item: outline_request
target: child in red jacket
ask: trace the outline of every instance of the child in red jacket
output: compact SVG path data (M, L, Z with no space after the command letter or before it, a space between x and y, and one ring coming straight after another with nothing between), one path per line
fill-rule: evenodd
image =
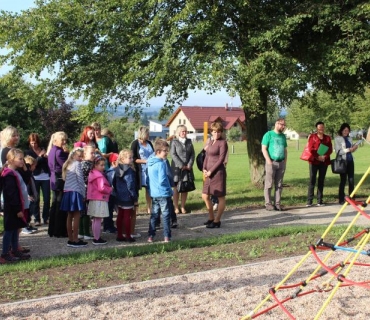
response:
M92 227L93 234L94 238L92 243L95 245L103 245L108 242L100 237L101 233L101 227L102 219L109 216L108 204L109 198L112 188L104 175L105 165L106 160L102 157L96 157L94 161L94 168L90 171L88 179L87 194L87 200L89 200L87 214L93 218Z

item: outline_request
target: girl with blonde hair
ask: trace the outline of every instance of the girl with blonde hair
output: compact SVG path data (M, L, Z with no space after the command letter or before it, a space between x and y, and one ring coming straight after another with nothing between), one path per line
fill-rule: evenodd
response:
M7 160L8 159L6 159L8 151L12 148L14 148L18 145L20 137L18 130L14 127L12 126L8 126L2 131L1 136L1 144L2 148L1 155L1 160L3 167Z
M83 177L83 173L81 167L81 163L83 159L84 149L82 148L75 148L69 155L67 161L63 164L62 177L65 181L63 197L61 203L60 210L68 212L67 221L67 226L68 240L67 245L68 247L77 248L86 246L88 243L78 239L78 234L80 218L80 212L85 210L85 203L86 189Z

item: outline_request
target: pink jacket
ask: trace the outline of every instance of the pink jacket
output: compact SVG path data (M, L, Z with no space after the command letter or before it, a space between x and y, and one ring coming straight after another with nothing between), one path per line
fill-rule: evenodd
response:
M108 181L105 177L100 171L93 169L92 169L89 174L88 178L87 195L87 200L96 200L109 202L109 197L112 191L112 187L110 185Z

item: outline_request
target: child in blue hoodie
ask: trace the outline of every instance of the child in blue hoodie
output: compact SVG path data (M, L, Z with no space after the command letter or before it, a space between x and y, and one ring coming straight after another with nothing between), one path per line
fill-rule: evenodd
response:
M168 242L171 240L170 217L170 211L173 193L170 180L167 174L167 166L164 160L167 158L169 151L169 144L164 139L157 139L154 145L155 156L148 159L147 164L150 195L152 199L152 205L148 236L148 242L153 242L153 239L156 233L156 222L161 212L162 214L163 227L164 237L164 242Z

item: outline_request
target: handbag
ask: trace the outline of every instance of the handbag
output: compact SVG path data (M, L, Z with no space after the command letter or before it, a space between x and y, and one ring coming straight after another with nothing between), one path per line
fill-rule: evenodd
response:
M179 193L183 193L190 192L196 189L194 181L191 176L190 172L187 170L182 170L181 173L180 180L177 184L177 189Z
M346 173L347 169L347 164L346 160L344 160L343 161L342 156L339 155L339 151L338 151L335 159L331 160L331 165L332 173L337 174L341 174Z
M301 160L308 161L312 161L314 160L309 148L309 143L307 142L306 146L305 146L303 151L300 157Z
M55 172L55 191L63 191L64 189L65 182L62 177L62 172ZM55 152L54 161L54 170L55 168L56 158L56 154Z
M203 171L203 165L206 153L206 152L203 148L202 151L198 154L196 158L196 162L197 166L200 171Z

